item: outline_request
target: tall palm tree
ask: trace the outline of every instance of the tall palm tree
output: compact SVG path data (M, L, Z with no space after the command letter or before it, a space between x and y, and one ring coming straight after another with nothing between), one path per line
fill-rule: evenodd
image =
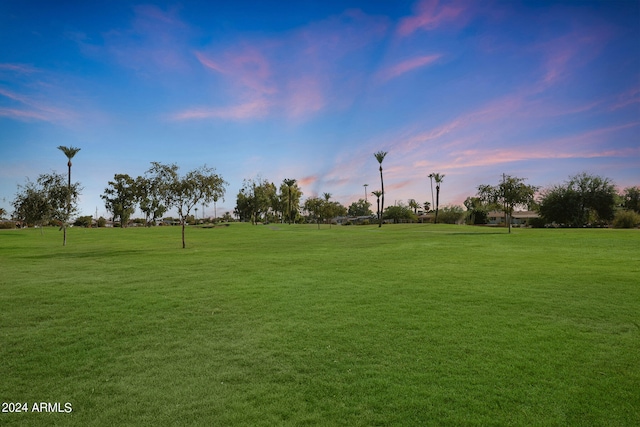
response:
M65 222L63 225L63 246L66 246L66 233L67 223L69 220L71 208L71 170L72 164L71 160L81 149L72 146L68 147L64 146L58 146L57 148L63 152L68 159L68 183L67 206L67 217Z
M297 183L296 179L284 179L283 181L286 186L287 186L288 190L288 202L287 200L288 206L287 215L289 226L291 223L291 216L292 208L291 204L292 200L291 201L292 193L292 187Z
M445 176L444 174L436 173L432 173L434 181L435 179L436 185L436 204L435 223L437 223L438 215L439 202L439 198L440 186Z
M383 194L382 191L378 190L374 191L371 193L376 196L377 200L377 215L379 219L380 223L381 221L380 202L380 198Z
M430 178L431 186L431 193L432 199L431 206L435 206L435 204L433 194L433 180L434 174L432 173L427 176Z
M381 187L382 205L382 209L384 209L384 191L382 162L387 154L387 152L382 151L378 151L380 152L374 153L374 155L380 166L379 168L381 180ZM382 217L383 216L379 215L379 227L383 226L382 225Z

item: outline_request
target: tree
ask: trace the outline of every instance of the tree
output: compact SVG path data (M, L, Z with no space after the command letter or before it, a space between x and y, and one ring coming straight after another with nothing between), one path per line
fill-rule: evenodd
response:
M489 209L485 203L483 203L482 199L478 197L466 197L468 198L464 201L464 205L467 210L468 220L468 224L475 224L475 225L488 223L488 213Z
M384 219L392 219L394 223L399 223L403 221L416 221L417 217L412 211L410 207L400 204L387 207L384 212Z
M566 183L552 187L544 191L540 200L539 213L546 222L572 226L581 226L601 222L607 222L613 219L617 196L614 184L607 178L582 173L571 177Z
M451 224L456 224L461 221L464 217L465 213L463 207L456 205L448 205L450 206L445 206L441 209L441 213L440 218L442 223Z
M70 146L71 147L61 146L56 147L63 152L68 159L68 191L67 193L69 198L67 201L67 215L63 223L63 246L66 246L66 230L68 222L70 218L71 212L71 170L72 164L71 160L81 149L76 147Z
M81 189L79 183L69 184L65 182L65 178L62 174L51 173L40 175L35 183L29 181L23 186L18 186L19 190L13 202L14 211L13 217L29 225L43 225L48 221L56 221L64 224L77 209L77 200Z
M241 220L250 220L253 225L258 224L263 213L267 221L266 215L273 204L274 197L276 190L274 184L260 178L244 180L243 185L237 196L236 211Z
M434 222L437 224L438 220L439 196L441 183L442 183L445 176L444 174L437 173L433 173L429 175L436 183L436 191L435 212L435 218Z
M157 177L153 177L146 175L148 176L140 176L136 178L135 187L140 209L145 215L145 222L147 226L154 224L158 218L161 218L167 210L161 199L158 190L159 186L163 183L157 181Z
M434 198L433 193L433 180L434 174L432 173L427 176L430 178L431 186L431 191L432 201L430 206L435 206Z
M7 212L6 211L4 208L0 208L0 219L3 219Z
M499 206L501 210L505 213L505 218L507 221L509 233L511 232L511 216L516 206L530 206L534 201L534 197L537 187L524 184L525 178L513 177L503 174L502 182L496 186L482 185L478 186L478 195L482 202Z
M106 209L113 214L113 221L119 221L122 228L126 228L131 215L135 212L135 208L139 197L139 190L135 180L127 174L115 174L113 181L108 181L108 187L104 189L104 194L100 196L105 202Z
M622 205L625 209L635 211L636 213L640 213L640 186L631 187L625 188L622 197L623 201Z
M282 185L285 186L286 188L286 196L285 202L287 207L287 211L285 216L290 226L292 221L298 214L298 207L300 198L302 193L297 185L297 181L294 179L284 179ZM282 190L282 186L281 187L281 195L284 196L285 194ZM295 210L293 209L295 206Z
M385 191L384 193L383 172L382 163L384 159L388 152L380 151L376 153L374 153L374 155L380 166L379 167L380 176L381 180L381 206L384 211L384 197ZM379 227L383 226L382 225L382 215L378 215L379 217Z
M423 204L423 207L425 211L426 212L430 211L431 207L431 203L427 201L426 200Z
M372 214L370 208L372 204L364 199L359 199L358 201L351 204L348 209L348 215L353 217L366 216L371 216Z
M317 225L319 230L320 226L320 222L323 216L323 212L324 202L321 198L315 197L311 197L306 200L304 204L304 210L308 212L311 219L316 221Z
M192 208L201 203L210 203L215 196L220 197L224 196L227 183L219 175L215 174L215 170L204 165L189 172L181 178L178 174L178 168L176 164L166 165L154 162L148 172L153 177L160 183L157 190L159 197L167 208L175 208L178 213L182 227L182 248L186 248L185 239L185 229L186 221L190 214Z
M409 199L408 203L408 207L412 209L413 209L415 215L416 214L417 216L417 210L420 206L418 202L414 199Z
M75 219L74 226L84 227L86 228L90 228L92 224L92 219L93 219L91 215L86 215L88 216L81 216Z
M377 200L377 216L380 224L382 221L382 217L380 207L380 198L383 194L383 192L379 190L377 190L372 192L372 194L376 196Z

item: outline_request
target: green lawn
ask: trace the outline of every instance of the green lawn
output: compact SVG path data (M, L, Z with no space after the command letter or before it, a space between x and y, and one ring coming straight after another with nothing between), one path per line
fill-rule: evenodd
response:
M225 426L335 425L352 426L535 425L640 426L640 232L636 230L548 230L514 229L510 236L504 229L439 225L352 226L348 227L231 224L223 229L187 228L187 249L181 249L180 227L144 229L69 229L67 246L62 248L62 233L55 230L0 230L0 394L3 402L28 402L29 413L0 413L0 425L149 426L190 425ZM71 403L72 413L31 413L34 402Z

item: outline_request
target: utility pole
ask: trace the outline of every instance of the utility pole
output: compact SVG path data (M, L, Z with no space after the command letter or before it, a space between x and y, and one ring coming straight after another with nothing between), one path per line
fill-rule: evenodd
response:
M366 203L367 201L367 190L368 184L364 184L363 187L364 185L365 201Z

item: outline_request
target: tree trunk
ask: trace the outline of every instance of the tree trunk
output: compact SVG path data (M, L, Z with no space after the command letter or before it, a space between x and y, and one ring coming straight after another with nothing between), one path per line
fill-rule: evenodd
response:
M381 181L381 188L382 196L381 194L382 202L381 207L382 211L381 212L379 208L379 227L383 226L382 225L382 215L384 208L384 197L385 191L384 193L383 175L382 170L383 172L382 166L380 166L379 171L380 171Z
M440 185L436 186L436 207L435 218L434 223L437 224L438 215L439 205L439 186Z
M185 219L182 219L182 248L184 249L186 247L185 242Z

